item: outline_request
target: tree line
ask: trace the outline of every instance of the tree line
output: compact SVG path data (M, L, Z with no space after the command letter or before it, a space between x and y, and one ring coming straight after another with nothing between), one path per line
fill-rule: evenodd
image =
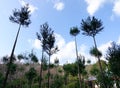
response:
M27 27L31 24L30 15L29 5L28 4L19 9L15 9L12 14L9 18L11 22L16 23L19 25L17 34L16 35L14 43L11 54L10 56L6 56L2 58L4 63L3 67L5 67L3 73L1 71L0 76L0 80L2 84L0 84L1 88L26 88L26 83L28 83L27 87L29 88L33 88L32 84L34 84L34 88L88 88L92 87L88 85L91 82L87 82L90 80L87 80L89 76L93 76L97 79L93 81L101 88L113 88L115 83L117 87L118 88L120 87L120 63L119 65L120 59L120 45L119 45L114 42L111 44L112 46L108 48L106 57L105 57L108 62L106 62L103 66L104 61L102 62L100 58L101 58L102 54L103 53L98 50L96 39L96 35L98 34L104 29L102 21L94 16L92 17L88 16L87 19L82 19L79 29L77 26L73 27L70 28L70 35L74 36L76 55L76 62L70 64L66 64L62 66L62 68L61 69L59 65L58 67L59 59L55 59L55 64L51 64L50 62L51 56L59 51L59 46L55 46L55 42L56 40L54 32L47 22L41 25L40 26L40 31L36 33L36 37L41 43L42 50L41 54L42 54L39 66L39 72L36 70L34 65L39 61L33 50L28 54L21 54L16 57L14 53L21 28L22 26L26 26ZM98 60L98 64L97 64L99 68L93 65L92 70L91 68L90 72L86 70L85 59L86 61L85 56L80 55L78 52L77 45L77 41L76 37L81 31L83 35L92 37L94 42L94 47L91 48L90 53L91 55L95 56ZM19 62L24 59L24 63L25 65L23 68L19 69L19 71L21 70L21 72L17 73L18 74L17 76L23 75L20 77L16 77L15 76L11 74L15 74L18 70L17 68L18 62L16 65L16 60L19 60ZM59 68L59 72L58 73L56 69L56 74L52 75L51 72L52 68L55 68L53 67ZM30 62L28 63L29 67L25 68L27 65L25 61L26 61ZM47 71L46 76L43 73L45 69ZM13 81L15 85L10 84L10 81ZM22 69L24 71L25 70L24 74L22 74L22 71ZM47 55L47 61L45 55ZM29 69L27 71L25 69ZM12 86L8 86L8 84L10 85ZM69 82L71 81L72 83ZM20 86L23 85L25 86Z

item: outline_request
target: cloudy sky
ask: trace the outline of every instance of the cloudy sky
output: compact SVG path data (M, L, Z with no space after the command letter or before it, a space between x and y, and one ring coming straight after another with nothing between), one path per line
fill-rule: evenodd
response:
M4 56L5 55L10 54L14 41L18 27L18 24L13 23L9 21L9 17L12 13L12 12L15 8L19 9L22 6L28 3L30 4L31 15L31 19L32 23L30 24L28 28L22 27L17 44L15 51L15 54L17 54L25 52L30 52L33 48L39 58L41 58L41 48L40 43L36 38L36 32L39 32L40 25L46 22L48 22L49 26L54 30L56 37L56 45L58 45L60 50L57 54L52 56L51 62L53 62L56 57L60 59L60 64L63 64L67 62L71 62L70 63L75 61L75 53L74 38L69 34L70 28L74 26L78 26L80 29L80 24L82 19L86 19L89 16L94 16L99 19L101 19L103 23L104 29L101 33L96 36L97 42L99 49L103 54L102 60L105 57L107 48L109 47L111 42L114 41L118 43L120 43L120 29L119 31L120 25L120 0L0 0L0 12L1 10L0 19L1 22L0 27L0 57ZM82 35L82 31L77 37L79 54L84 55L86 59L86 60L91 59L93 63L97 61L94 57L90 56L89 52L90 48L94 45L91 37L87 37Z

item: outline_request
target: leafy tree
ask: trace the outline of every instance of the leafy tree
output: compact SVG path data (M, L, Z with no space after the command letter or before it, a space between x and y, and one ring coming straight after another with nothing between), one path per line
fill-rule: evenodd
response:
M30 68L28 72L27 71L25 75L28 80L28 82L29 88L32 88L32 84L33 80L37 75L37 73L35 69L34 68Z
M46 44L46 52L49 56L49 58L48 63L49 61L48 68L48 88L49 88L49 83L50 71L49 66L50 68L50 59L51 55L52 55L58 51L58 48L54 46L55 40L54 32L50 30L49 31L48 29L49 33Z
M101 32L103 29L104 28L101 20L99 20L93 16L94 17L89 17L85 20L82 19L81 26L81 30L84 32L82 34L87 36L91 36L93 39L94 43L95 47L94 45L95 49L97 49L98 51L95 37L99 32ZM102 68L102 66L100 62L100 58L97 52L97 56L100 68L102 77L103 79L103 83L105 88L107 88L107 86L105 84L104 78L104 74Z
M111 47L109 47L107 53L106 58L108 61L110 70L113 74L113 77L116 81L118 88L120 87L120 83L119 85L120 81L120 45L118 45L114 42L113 42Z
M39 33L37 32L36 36L37 34L37 39L40 40L40 41L42 45L41 44L42 48L42 56L40 70L40 75L39 84L39 88L41 88L42 78L42 73L43 65L44 57L44 53L46 49L46 45L47 39L49 33L48 28L50 31L50 28L49 28L47 23L42 24L44 25L40 25L40 29Z
M53 30L49 27L48 23L43 23L45 24L41 25L40 34L37 33L38 40L39 39L42 43L42 54L44 50L49 56L48 65L48 88L49 88L50 85L49 84L50 68L49 70L50 64L50 59L51 55L52 55L58 51L58 47L54 47L55 39L54 31L51 31ZM43 54L41 55L43 56ZM43 59L43 57L41 58Z
M104 74L104 79L106 83L107 88L114 88L114 83L115 83L112 77L112 75L111 71L107 70L109 71L105 71ZM97 77L98 80L97 80L100 84L99 83L100 87L101 88L105 87L101 84L103 80L102 81L101 74L98 73L96 77ZM119 88L118 86L117 88Z
M19 61L19 64L21 60L24 59L25 59L25 58L23 54L19 54L17 57Z
M31 67L31 64L37 63L38 61L38 59L34 51L32 49L31 52L23 53L24 54L19 54L17 57L20 59L24 59L25 61L23 62L27 62Z
M33 49L29 55L28 54L28 59L29 57L32 63L37 63L38 62L38 58L37 57L33 51Z
M27 5L23 7L22 6L21 10L19 10L15 9L13 13L14 14L9 17L10 21L14 22L15 23L19 24L18 32L17 33L13 47L11 54L9 63L11 64L12 63L12 59L14 54L14 52L16 45L18 37L21 27L22 26L28 26L31 22L29 18L30 16L29 6ZM10 66L9 66L7 71L5 75L5 79L3 85L3 87L1 88L5 88L8 77L10 70Z
M78 55L77 44L76 37L80 32L80 30L76 27L72 27L70 30L70 35L74 36L75 40L74 39L75 43L76 55L78 61ZM78 63L78 72L79 84L81 88L80 78L80 74L79 67L80 69L79 65Z
M4 64L8 64L10 60L10 57L7 55L2 57L2 61ZM15 54L14 56L13 54L12 62L15 62L16 60Z
M3 56L2 58L2 62L5 64L7 64L9 60L9 57L7 56Z

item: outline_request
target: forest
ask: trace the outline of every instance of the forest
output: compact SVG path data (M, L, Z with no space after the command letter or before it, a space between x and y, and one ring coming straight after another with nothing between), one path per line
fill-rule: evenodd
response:
M40 39L42 49L41 56L42 57L37 57L37 56L34 49L29 52L24 52L17 55L15 55L15 50L20 30L24 27L29 27L29 26L31 22L30 17L29 4L24 5L26 6L21 7L21 9L15 9L12 14L9 18L10 21L19 25L18 29L12 49L10 56L6 55L1 58L0 71L0 88L120 88L120 45L113 41L110 45L112 46L107 49L107 54L105 57L106 60L101 60L102 55L103 55L101 51L98 48L96 40L97 40L96 36L104 30L103 24L102 20L97 18L94 16L90 17L89 15L86 19L81 20L80 28L76 27L78 26L71 27L69 32L70 36L74 37L75 47L75 56L76 54L75 62L71 63L67 63L62 65L60 65L59 60L60 59L56 57L53 64L50 62L51 58L51 56L55 54L60 51L58 46L55 45L56 39L55 35L54 30L52 30L48 23L49 22L46 22L40 25L40 29L38 33L37 31L35 36L39 41ZM92 38L93 40L94 46L90 49L89 54L94 57L98 60L95 64L91 63L91 59L87 60L86 61L86 57L78 53L77 41L76 37L80 34L81 31L81 34Z

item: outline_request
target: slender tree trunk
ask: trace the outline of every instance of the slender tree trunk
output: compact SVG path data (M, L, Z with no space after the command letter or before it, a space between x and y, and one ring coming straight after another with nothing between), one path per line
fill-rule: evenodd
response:
M104 88L107 88L104 78L104 74L102 66L100 60L100 58L97 52L98 64L99 62L100 72L102 77L103 83ZM97 44L96 43L95 36L93 36L94 43L95 45L96 50L97 48Z
M75 37L75 42L76 54L77 59L78 71L78 76L80 88L82 88L81 82L80 71L79 72L80 69L78 59L78 53L77 46L76 35Z
M29 85L30 88L32 88L32 82L30 82ZM31 80L30 79L30 81L31 81Z
M43 55L44 53L42 48L42 57L41 62L40 73L39 86L39 88L41 88L42 80L42 73L43 61Z
M49 61L48 66L48 88L50 87L50 56L52 55L49 55L49 59L48 63Z
M120 88L120 81L116 79L116 87L119 88Z
M1 88L5 88L7 83L8 76L10 71L10 68L11 66L14 53L14 52L16 45L19 33L20 31L21 25L20 23L18 30L15 41L13 47L11 54L9 63L8 64L7 73L6 71L5 78L3 83L3 87Z

